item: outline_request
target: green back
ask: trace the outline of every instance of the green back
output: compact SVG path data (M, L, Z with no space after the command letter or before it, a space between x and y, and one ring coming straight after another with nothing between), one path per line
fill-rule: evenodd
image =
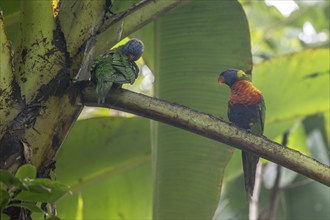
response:
M265 103L263 97L258 107L258 113L259 117L257 121L256 122L252 124L251 129L254 132L258 134L263 134L264 129L265 115L266 108Z

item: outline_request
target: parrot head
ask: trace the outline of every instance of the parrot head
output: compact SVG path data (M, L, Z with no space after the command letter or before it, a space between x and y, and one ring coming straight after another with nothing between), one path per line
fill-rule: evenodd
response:
M224 83L228 85L230 87L237 81L242 80L246 80L250 81L250 79L249 77L244 71L235 69L228 69L220 73L218 80L219 83Z
M130 61L135 61L139 59L142 55L144 49L144 45L143 42L137 39L134 38L129 41L123 46L122 47L122 52L127 56Z

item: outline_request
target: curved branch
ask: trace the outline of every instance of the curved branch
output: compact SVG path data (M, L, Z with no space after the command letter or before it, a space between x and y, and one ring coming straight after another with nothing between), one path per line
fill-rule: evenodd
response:
M87 106L100 107L106 107L128 112L145 117L187 130L205 137L213 139L237 148L242 150L251 151L266 159L274 162L306 176L326 185L330 187L330 167L296 151L274 142L266 138L237 127L223 120L208 114L196 111L187 107L166 101L136 93L127 90L121 89L111 91L104 105L97 104L97 98L95 94L95 89L92 85L88 84L81 84L83 105Z
M102 53L109 48L113 46L122 39L126 37L142 27L147 24L164 14L183 4L189 3L189 0L169 0L165 1L161 0L142 0L142 1L134 5L130 8L117 15L112 19L106 22L99 28L98 33L98 39L95 45L95 54L96 56Z

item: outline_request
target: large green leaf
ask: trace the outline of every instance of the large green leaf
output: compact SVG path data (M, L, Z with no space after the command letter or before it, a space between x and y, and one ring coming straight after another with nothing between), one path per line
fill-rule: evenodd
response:
M253 79L254 84L263 92L267 109L266 116L265 135L271 139L282 133L296 121L312 114L319 113L324 113L329 111L329 80L330 75L329 64L329 49L314 49L288 55L281 56L265 62L259 65L254 68Z
M251 68L251 57L248 25L242 7L235 1L192 1L192 3L183 6L152 24L148 26L136 35L152 46L153 56L145 55L144 57L156 76L156 96L222 117L227 117L228 87L217 85L217 78L220 71L231 67L247 70ZM163 124L156 124L153 130L155 139L153 147L154 191L153 218L158 219L211 219L220 196L221 182L224 169L231 155L232 150L221 144Z
M73 128L68 138L64 144L57 158L57 179L62 182L71 185L72 195L67 195L58 202L58 208L59 216L64 219L75 219L79 218L88 219L137 219L135 218L146 219L151 217L151 177L150 148L150 134L149 121L142 118L109 118L95 118L78 121Z

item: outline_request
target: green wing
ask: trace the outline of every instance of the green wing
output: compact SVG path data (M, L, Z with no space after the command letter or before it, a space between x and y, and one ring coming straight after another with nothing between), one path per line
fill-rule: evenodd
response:
M97 79L106 78L107 81L121 84L128 83L133 84L138 76L139 68L135 63L128 60L127 56L124 55L118 47L117 49L113 50L98 57L94 62L91 68L92 81L97 83ZM115 76L112 75L115 74Z
M113 62L113 66L117 73L119 73L123 75L126 80L124 83L128 83L133 84L135 81L138 75L138 72L139 70L137 66L134 62L130 62L125 55L121 53L117 53L114 58ZM115 82L117 83L121 83L123 82Z
M97 81L101 79L106 75L114 73L114 69L112 65L113 57L113 52L109 52L102 55L101 55L95 59L92 65L90 70L91 74L91 79L93 82L97 84Z
M113 57L113 52L109 52L99 56L94 62L91 67L91 79L96 85L96 93L98 97L98 103L104 103L107 95L111 88L113 83L109 81L105 80L111 75L115 74L115 70L112 65Z
M110 82L114 83L123 84L127 83L128 80L127 79L124 75L117 71L116 70L113 74L109 75L104 78L105 82Z
M264 129L265 115L266 107L264 101L264 99L262 99L258 106L258 117L257 121L253 122L251 128L252 131L257 134L263 134Z

